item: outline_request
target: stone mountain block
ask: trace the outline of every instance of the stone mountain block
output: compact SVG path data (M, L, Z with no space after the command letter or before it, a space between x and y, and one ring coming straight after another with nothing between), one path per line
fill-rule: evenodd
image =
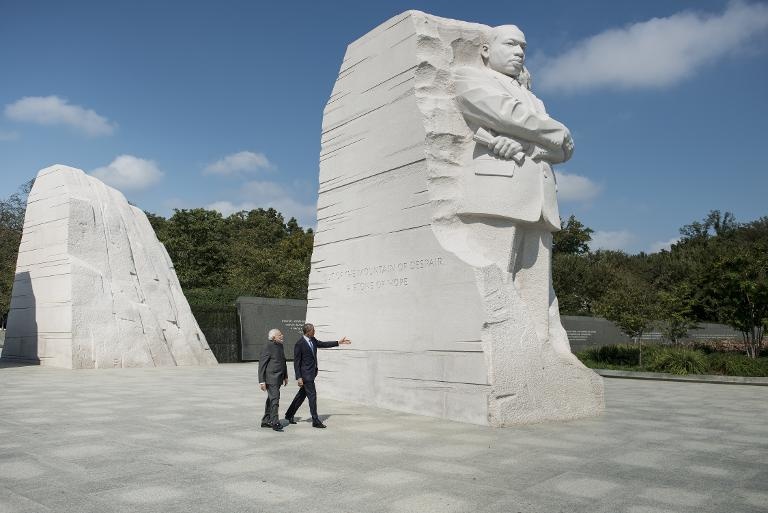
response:
M213 365L217 363L184 297L169 256L142 211L130 205L121 193L79 170L59 164L40 171L29 195L13 290L6 337L1 358L8 360L37 361L42 365L67 368L146 367L184 365Z
M481 68L480 49L491 28L487 26L439 18L411 10L393 18L349 45L323 117L317 224L308 292L307 321L314 323L321 341L350 336L353 345L323 352L320 359L319 395L381 407L479 424L499 426L593 416L603 411L603 380L572 356L553 292L542 313L533 314L519 290L518 279L483 247L509 252L516 228L486 212L481 204L484 191L474 191L470 202L467 188L485 183L485 196L504 203L504 181L514 179L512 171L486 177L470 170L476 143L456 101L454 73L460 65ZM551 283L532 280L528 287L540 287L545 299ZM545 243L540 250L545 257L552 250Z

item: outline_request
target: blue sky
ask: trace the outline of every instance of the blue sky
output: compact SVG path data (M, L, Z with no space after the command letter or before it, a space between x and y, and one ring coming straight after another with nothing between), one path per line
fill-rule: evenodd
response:
M215 2L133 1L129 2L0 0L0 197L7 197L40 169L56 162L78 167L121 189L132 203L149 211L169 216L173 208L216 207L227 215L234 209L272 206L308 226L314 225L321 118L348 43L404 10L416 9L440 16L495 25L515 22L526 34L535 90L553 116L569 125L577 147L573 159L559 168L561 214L573 214L596 231L594 246L635 252L655 250L676 237L680 226L704 217L710 209L731 210L742 222L768 215L768 3L695 0L573 2L569 0L483 3L462 1L302 2L219 1Z

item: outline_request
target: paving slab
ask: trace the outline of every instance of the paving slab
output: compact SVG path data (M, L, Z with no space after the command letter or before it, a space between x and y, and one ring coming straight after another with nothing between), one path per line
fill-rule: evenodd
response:
M329 427L323 431L311 427L306 404L298 413L299 422L278 433L259 427L265 396L258 388L257 364L231 364L210 368L121 369L72 371L31 366L0 367L0 512L247 512L305 510L316 512L474 512L567 513L768 512L768 388L742 385L606 379L606 409L604 416L576 421L496 429L377 409L323 398L322 374L318 381L319 409ZM291 385L283 390L281 414L297 389Z

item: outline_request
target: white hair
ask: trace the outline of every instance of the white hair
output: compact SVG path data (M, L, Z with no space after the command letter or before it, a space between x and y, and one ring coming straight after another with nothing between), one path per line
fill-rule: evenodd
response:
M272 328L268 333L268 339L271 340L275 340L275 339L280 332L280 330Z

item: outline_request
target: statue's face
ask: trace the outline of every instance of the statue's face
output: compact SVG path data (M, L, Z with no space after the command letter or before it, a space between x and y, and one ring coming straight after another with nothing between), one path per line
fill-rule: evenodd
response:
M484 45L481 51L483 57L491 69L512 77L517 77L523 69L525 54L526 42L525 37L521 30L513 25L496 27L493 32L493 39L489 45Z

